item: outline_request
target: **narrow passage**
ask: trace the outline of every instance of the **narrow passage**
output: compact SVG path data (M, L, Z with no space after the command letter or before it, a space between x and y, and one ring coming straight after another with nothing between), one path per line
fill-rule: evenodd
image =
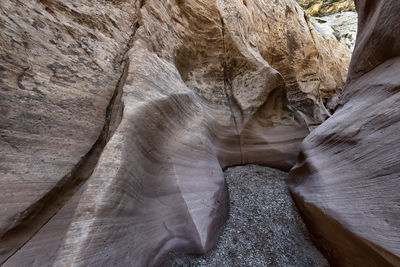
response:
M286 187L284 179L287 173L271 168L254 165L232 167L225 171L225 178L228 184L230 201L230 211L229 218L217 244L217 249L207 256L198 258L177 258L172 266L271 266L275 267L280 266L329 266L326 260L313 244L307 231Z

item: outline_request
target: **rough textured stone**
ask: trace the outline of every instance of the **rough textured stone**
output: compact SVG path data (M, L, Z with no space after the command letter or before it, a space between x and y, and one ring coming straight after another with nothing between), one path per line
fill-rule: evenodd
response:
M400 266L400 200L399 196L400 180L400 148L399 144L400 116L400 1L378 1L358 0L356 4L359 16L359 30L344 95L340 102L340 107L333 116L312 132L303 142L299 162L290 173L288 181L297 203L314 235L316 240L334 264L342 266Z
M315 16L323 16L340 12L345 11L355 11L355 5L354 0L297 0L306 11L309 14Z
M250 30L250 44L254 44L264 59L275 69L281 73L286 83L287 97L291 107L306 120L308 125L319 124L331 115L325 108L324 104L332 95L339 95L343 87L349 61L350 51L334 38L324 38L313 26L309 19L298 5L293 1L248 1L247 7L254 22Z
M328 36L332 35L336 37L340 42L344 44L352 50L354 50L355 41L357 32L358 21L357 12L343 12L336 14L330 15L317 18L311 18L314 27L320 32L322 36Z
M1 87L1 179L0 264L7 266L81 265L88 266L111 265L128 266L161 265L171 248L190 253L203 253L212 248L228 207L222 168L236 164L257 163L288 170L295 162L301 140L309 133L308 128L320 123L329 115L323 104L325 100L340 93L347 67L350 51L336 40L324 40L306 18L302 10L294 1L284 0L274 3L263 1L197 1L192 0L146 1L5 1L1 3L0 23L1 33L0 81Z
M175 259L173 266L274 266L278 267L289 266L316 267L329 266L327 261L314 246L290 195L284 180L288 173L274 169L253 165L246 166L238 166L225 170L224 175L229 191L230 206L229 217L217 244L217 248L209 256L198 258L180 258L178 254L170 253Z

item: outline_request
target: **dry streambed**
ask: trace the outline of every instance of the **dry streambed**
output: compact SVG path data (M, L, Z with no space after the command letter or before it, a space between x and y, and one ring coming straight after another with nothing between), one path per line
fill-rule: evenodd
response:
M173 266L329 266L326 260L313 244L297 210L291 198L284 181L287 173L275 169L253 165L232 167L225 171L225 178L228 184L230 199L230 211L229 218L217 244L217 249L207 256L199 258L176 258Z

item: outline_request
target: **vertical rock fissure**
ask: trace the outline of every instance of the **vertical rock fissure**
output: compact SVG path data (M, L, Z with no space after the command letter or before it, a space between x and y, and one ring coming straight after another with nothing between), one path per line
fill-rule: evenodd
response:
M227 100L231 112L231 116L233 123L234 123L236 132L238 139L240 154L240 161L243 165L242 144L241 136L238 124L236 118L234 108L238 106L235 99L234 100L232 85L230 82L228 75L227 59L226 56L227 55L225 37L225 24L221 15L219 16L221 16L220 20L221 20L222 31L223 51L223 63L222 61L224 80L224 90Z

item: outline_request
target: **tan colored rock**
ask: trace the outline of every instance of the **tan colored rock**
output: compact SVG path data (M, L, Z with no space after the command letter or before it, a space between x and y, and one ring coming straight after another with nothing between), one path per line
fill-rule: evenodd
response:
M134 1L108 1L66 2L45 0L37 2L3 2L1 15L2 55L1 83L2 91L1 139L2 169L0 240L0 262L5 266L85 265L152 266L168 262L171 249L190 253L204 253L213 247L228 208L222 168L238 164L257 163L288 170L295 162L300 143L308 133L308 128L323 121L329 114L324 107L323 100L339 93L347 67L349 50L336 41L323 39L306 19L300 7L293 1L283 0L275 5L262 1ZM28 49L21 40L28 35Z
M355 7L354 0L298 0L299 3L305 8L307 13L313 16L316 16L329 14L333 14L344 11L355 11Z
M334 115L310 134L303 142L299 162L290 172L288 182L297 203L314 235L315 239L333 264L339 266L400 266L400 200L399 196L400 180L400 147L399 143L400 109L400 1L374 1L360 0L356 2L359 18L359 30L347 82L339 108Z

